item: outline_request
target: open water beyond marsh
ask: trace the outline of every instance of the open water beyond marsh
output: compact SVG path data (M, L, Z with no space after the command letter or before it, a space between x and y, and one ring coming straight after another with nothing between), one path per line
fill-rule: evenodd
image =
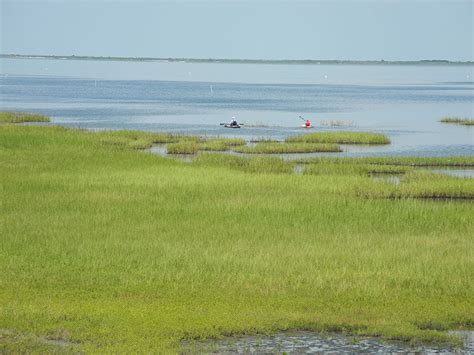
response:
M54 124L91 129L127 129L168 132L209 136L236 136L248 139L265 137L281 140L288 136L307 132L344 130L382 132L389 136L393 144L377 147L347 146L342 153L331 154L341 156L401 155L431 156L474 155L474 127L443 124L438 121L442 116L474 117L474 66L415 65L411 66L381 65L327 65L209 64L155 62L150 63L99 61L0 59L1 68L0 91L0 109L37 112L50 116ZM228 129L218 124L229 120L233 116L246 125L240 129ZM300 115L311 119L316 127L312 130L302 130Z

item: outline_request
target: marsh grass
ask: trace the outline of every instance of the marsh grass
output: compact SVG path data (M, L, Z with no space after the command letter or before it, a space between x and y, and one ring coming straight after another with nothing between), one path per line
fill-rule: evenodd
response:
M226 151L230 149L229 145L224 142L220 141L206 141L208 142L201 143L198 148L201 151Z
M424 341L457 343L444 329L473 328L474 272L472 265L472 202L419 199L399 196L450 196L472 188L471 180L407 171L399 188L358 174L293 175L292 164L273 157L244 157L221 154L199 154L191 165L137 151L126 145L103 144L101 134L56 127L20 126L5 124L0 126L0 184L2 188L0 262L0 352L65 352L64 344L81 353L178 352L182 340L196 340L240 334L267 334L292 329L340 331L414 342Z
M199 151L200 147L200 143L197 142L192 140L183 141L180 141L176 143L170 143L166 146L168 154L195 154Z
M247 143L244 139L234 138L218 138L216 139L209 139L199 145L199 150L206 151L224 151L228 150L232 147L244 145Z
M436 198L459 198L474 199L474 179L465 177L455 177L438 174L425 170L413 170L405 175L404 179L405 183L402 188L406 195L417 197Z
M202 143L206 141L206 139L202 137L198 136L188 135L182 134L184 135L178 135L174 136L176 139L175 143L176 142L189 142Z
M281 142L276 139L265 137L254 137L249 140L250 143L278 143Z
M107 130L103 131L97 131L93 133L100 137L101 142L106 145L110 145L120 147L126 147L140 150L147 149L153 146L153 144L160 144L173 142L177 142L183 138L169 134L163 133L155 133L139 131L125 130Z
M422 167L474 167L474 156L461 156L457 157L453 156L454 157L366 157L348 158L326 157L315 157L299 159L297 162L302 163L313 163L324 164L324 163L348 165L361 164L401 166Z
M288 142L321 143L351 144L389 144L390 142L389 138L384 135L379 133L357 132L318 132L316 133L306 134L289 137L285 140Z
M227 144L230 147L237 146L241 146L246 144L246 142L244 139L240 138L218 138L213 141L225 142L223 143Z
M394 175L407 173L408 171L412 171L413 169L414 168L405 166L389 165L382 165L368 164L364 166L364 168L368 174L394 174Z
M194 164L200 166L224 167L248 173L273 174L293 174L293 164L290 163L279 158L265 157L242 157L234 155L220 154L201 154L194 159Z
M234 151L242 153L253 154L275 154L298 153L327 152L340 152L341 148L335 144L307 143L280 143L264 142L260 142L253 146L240 146L233 149Z
M474 125L474 119L467 118L451 117L445 117L441 119L440 122L445 123L456 124L469 126Z
M305 165L304 174L311 175L352 175L369 176L373 174L404 174L413 169L411 167L407 167L391 165L358 164L345 164L329 162L324 163L314 163Z
M438 199L474 200L474 179L468 178L454 178L432 173L428 171L423 171L413 170L404 175L400 184L396 185L392 184L378 184L384 185L370 190L366 189L358 190L358 195L366 197L399 198Z
M151 133L147 135L147 138L154 144L160 144L173 143L181 140L185 140L187 138L177 135L176 135L165 133Z
M199 136L183 135L176 135L165 133L160 133L126 130L120 131L96 131L95 134L99 136L100 140L103 144L140 150L149 149L155 144L168 144L168 152L171 154L195 154L200 148L212 150L217 150L217 144L206 146L205 139ZM233 142L232 140L229 144Z
M43 115L31 113L17 112L0 112L0 123L15 123L38 122L50 122L50 121L49 117Z
M305 164L304 175L344 176L353 177L358 176L367 178L365 180L361 180L359 185L355 185L352 191L358 196L368 198L421 198L444 199L461 199L470 200L474 199L474 179L468 178L461 178L442 175L425 170L421 170L412 166L390 165L380 165L363 163L357 158L358 163L354 163L354 159L344 159L340 160L328 159L322 159L319 163ZM375 184L371 177L382 175L394 175L399 176L400 184L389 183L379 179ZM441 163L440 159L437 163Z
M150 148L155 144L167 144L168 153L173 154L194 154L201 150L204 151L226 151L231 147L245 144L245 140L237 138L225 138L207 139L199 136L183 135L176 135L164 133L154 133L138 131L126 131L100 131L96 132L101 138L101 142L108 145L121 146L136 149L146 149Z

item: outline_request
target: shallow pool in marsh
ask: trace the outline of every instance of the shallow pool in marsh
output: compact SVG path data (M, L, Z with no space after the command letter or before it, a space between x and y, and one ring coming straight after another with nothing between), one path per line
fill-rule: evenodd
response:
M384 341L378 338L357 337L338 334L323 334L306 331L280 333L270 336L229 337L222 340L192 343L188 342L183 342L184 351L225 354L242 353L254 353L265 354L276 353L337 354L375 353L392 354L472 354L474 350L474 331L458 331L449 333L461 337L464 343L462 349L439 345L413 345L398 341Z
M466 178L474 178L474 169L433 169L430 171L437 173L445 175Z
M404 155L430 156L474 155L474 128L440 123L439 119L444 116L474 117L474 65L324 65L208 64L154 62L150 63L97 61L0 59L0 109L38 112L51 116L53 123L68 126L95 129L131 129L180 133L208 136L238 136L248 140L262 137L282 140L291 135L322 131L369 131L386 133L393 143L385 146L347 146L339 156ZM227 129L218 124L229 121L233 115L245 125L239 129ZM315 127L307 130L300 127L302 122L299 116L311 119Z

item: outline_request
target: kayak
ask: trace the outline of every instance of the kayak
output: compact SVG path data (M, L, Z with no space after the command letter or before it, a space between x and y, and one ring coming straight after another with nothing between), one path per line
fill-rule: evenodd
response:
M234 125L229 124L225 124L224 127L229 128L241 128L241 125L240 124Z
M302 128L314 128L314 127L312 124L311 126L301 125Z

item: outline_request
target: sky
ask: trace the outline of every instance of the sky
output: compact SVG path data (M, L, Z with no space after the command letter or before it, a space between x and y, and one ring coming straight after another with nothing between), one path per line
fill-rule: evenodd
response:
M22 54L160 57L278 59L412 60L439 59L467 61L474 60L474 0L327 0L323 1L281 0L243 0L167 0L116 1L106 0L87 1L69 0L0 0L1 39L0 52Z

